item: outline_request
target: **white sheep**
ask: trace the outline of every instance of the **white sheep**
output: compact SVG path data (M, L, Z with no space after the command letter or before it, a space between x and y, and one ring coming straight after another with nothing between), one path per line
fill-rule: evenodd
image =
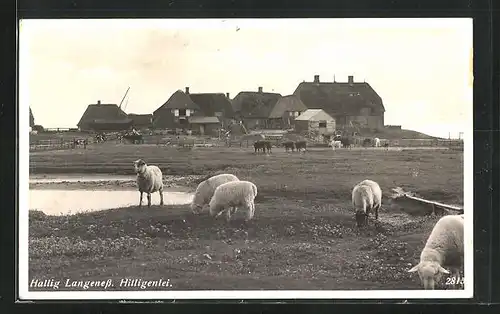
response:
M411 273L417 271L425 289L434 289L435 285L439 282L443 274L450 274L450 271L444 268L443 266L449 267L453 276L458 276L460 269L463 265L464 251L464 220L463 215L448 215L439 219L428 238L424 248L421 253L419 263L408 271Z
M331 146L333 151L334 150L337 148L340 148L342 146L341 141L336 140L332 140L329 142L329 146Z
M365 185L369 186L372 190L373 194L373 208L375 215L375 219L378 220L378 213L382 203L382 191L378 183L372 180L364 180L359 183L361 185Z
M253 218L255 211L255 206L254 201L257 194L257 188L254 183L247 181L232 181L220 185L215 189L214 194L209 202L210 212L210 216L218 216L226 210L226 218L229 223L232 213L235 213L238 207L240 206L246 209L247 213L245 221L249 221Z
M371 180L364 180L359 183L353 188L352 195L352 204L355 210L357 223L358 227L366 223L371 210L374 210L375 214L375 219L378 220L378 211L381 206L381 201L382 193L379 185L375 182Z
M137 175L137 183L140 194L140 198L139 207L143 206L142 205L143 193L147 193L148 207L152 206L151 205L151 193L158 192L160 195L160 205L164 205L163 196L163 188L162 173L160 169L156 166L152 165L147 165L143 159L139 159L134 162L134 168Z
M381 142L379 138L375 137L374 139L374 143L375 147L379 147L381 146Z
M240 180L234 175L230 174L220 174L211 177L203 181L198 185L193 197L191 204L191 209L194 214L199 214L203 209L204 205L208 204L213 195L216 188L220 185L227 182L236 181Z

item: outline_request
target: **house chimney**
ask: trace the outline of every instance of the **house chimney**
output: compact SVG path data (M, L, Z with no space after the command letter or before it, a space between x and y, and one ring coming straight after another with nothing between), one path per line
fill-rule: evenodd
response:
M351 86L354 82L353 79L353 76L351 75L349 76L348 77L348 82Z
M230 93L226 93L226 96L229 100L230 96Z
M189 87L185 87L185 93L188 94L189 94Z
M101 105L101 100L98 100L97 103L97 105Z
M258 92L261 93L263 92L263 87L258 87Z
M319 83L320 82L319 79L319 75L314 75L314 83Z

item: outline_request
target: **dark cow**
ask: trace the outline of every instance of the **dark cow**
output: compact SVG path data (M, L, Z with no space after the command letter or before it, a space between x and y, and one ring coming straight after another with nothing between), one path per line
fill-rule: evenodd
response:
M282 144L284 147L286 152L288 152L290 150L293 152L295 149L295 143L292 141L285 141L287 142L283 142Z
M270 142L268 141L263 140L259 140L254 143L255 154L256 153L259 151L263 151L261 152L266 153L266 151L269 153L271 153L271 148L272 146Z
M351 148L352 144L352 142L350 138L348 137L341 137L340 140L342 144L343 147L346 148Z
M253 146L254 146L255 153L257 153L257 152L262 150L264 153L265 149L263 141L256 141Z
M142 135L140 134L125 134L124 136L123 134L123 139L125 139L133 143L133 144L137 144L144 143L144 140Z
M85 149L88 144L88 140L86 139L74 139L72 145L73 148L75 148L79 146L83 146L84 148Z
M363 141L362 145L364 146L362 147L367 147L372 146L372 140L369 138L365 138Z
M382 145L385 149L386 148L387 151L389 147L389 144L390 143L386 142Z
M297 151L300 151L302 148L305 152L306 151L307 143L306 141L297 141L296 143L295 141L295 146Z

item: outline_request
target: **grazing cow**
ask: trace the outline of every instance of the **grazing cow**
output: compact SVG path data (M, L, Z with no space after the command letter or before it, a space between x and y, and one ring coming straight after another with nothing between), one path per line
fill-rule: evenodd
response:
M288 152L290 150L293 152L295 149L295 143L292 141L287 141L281 144L284 146L286 152Z
M269 141L259 140L260 141L256 141L254 144L255 153L262 150L263 153L267 153L265 152L271 153L271 148L272 146L270 142Z
M376 137L374 139L374 146L376 147L380 147L381 145L380 139Z
M74 139L73 142L72 147L75 148L78 146L83 146L85 149L88 143L88 140L86 139Z
M306 141L297 141L296 143L295 141L295 146L297 151L300 152L302 148L304 151L305 152L306 151L307 143Z
M362 143L363 147L364 147L367 148L365 147L371 146L372 141L371 140L370 138L365 138L363 141L363 145Z
M348 137L341 137L340 141L341 141L343 147L346 148L351 148L352 144L352 142L350 138Z

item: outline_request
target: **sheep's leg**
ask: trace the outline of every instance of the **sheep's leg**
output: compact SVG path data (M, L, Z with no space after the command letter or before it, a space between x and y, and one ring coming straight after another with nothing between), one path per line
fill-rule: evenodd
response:
M142 207L143 196L143 192L141 190L140 192L140 196L139 207Z
M231 219L231 208L228 208L226 211L226 221L229 223Z
M164 204L163 192L163 188L161 188L159 189L160 199L160 206L163 206Z
M253 202L249 203L251 204L247 204L246 203L245 208L247 211L247 213L245 221L247 222L251 220L253 218L255 210L255 206Z
M147 195L148 207L151 207L151 193L148 192Z
M374 209L375 214L375 218L377 221L379 216L378 214L378 210L379 212L380 205L377 205Z

